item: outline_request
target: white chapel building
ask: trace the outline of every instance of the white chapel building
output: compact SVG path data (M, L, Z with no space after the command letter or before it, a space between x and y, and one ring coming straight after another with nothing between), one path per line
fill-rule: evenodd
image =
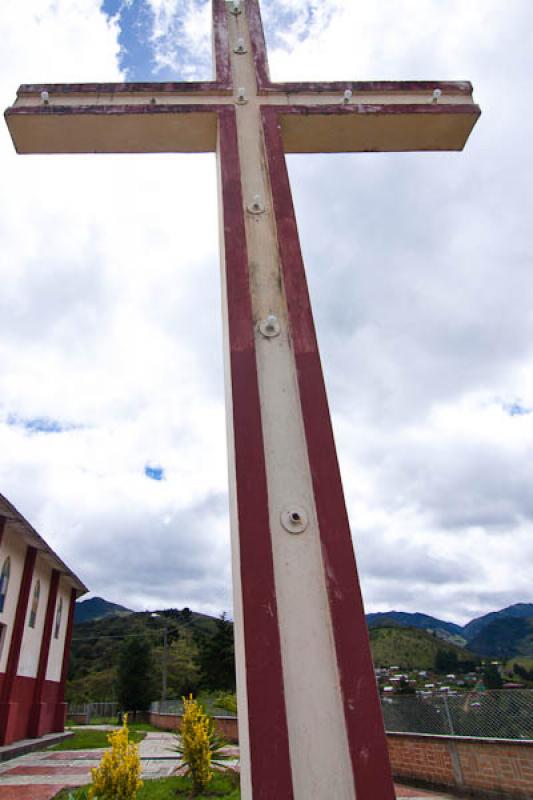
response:
M73 623L75 600L88 590L74 573L66 566L31 525L4 497L0 494L0 745L63 730L66 712L65 691Z

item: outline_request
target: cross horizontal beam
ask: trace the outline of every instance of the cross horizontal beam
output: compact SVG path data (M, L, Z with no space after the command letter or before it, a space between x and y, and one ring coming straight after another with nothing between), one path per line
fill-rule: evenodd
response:
M65 105L62 98L54 104L19 103L7 110L4 115L18 153L69 153L216 152L217 115L223 108L234 104L233 97L227 104L218 96L215 103L205 103L206 97L196 97L189 103L160 102L168 98L161 94L148 103L143 96L140 102L106 102L106 92L92 91L82 98L76 93L69 93L70 102ZM473 102L446 103L414 102L411 94L408 102L353 102L349 104L332 103L333 97L321 95L326 104L286 104L261 103L263 113L279 114L284 149L287 153L462 150L481 111ZM124 92L120 91L117 96L122 100Z
M237 74L233 74L227 9L224 0L213 0L213 46L216 80L201 82L169 82L24 84L19 88L15 104L4 113L17 153L65 153L212 152L216 151L217 117L223 106L237 104ZM256 84L246 86L247 102L261 108L277 108L285 151L291 153L379 151L462 150L481 111L472 99L472 85L466 81L368 81L277 83L270 80L265 39L258 1L247 0L248 33L239 27L238 16L234 17L236 26L244 35L244 51L251 50Z

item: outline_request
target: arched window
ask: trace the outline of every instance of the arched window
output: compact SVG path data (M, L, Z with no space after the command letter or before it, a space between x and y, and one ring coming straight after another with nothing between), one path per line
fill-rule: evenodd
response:
M57 608L55 625L54 638L58 640L61 624L62 613L63 605L63 601L60 596L59 602Z
M38 607L40 594L40 580L37 580L35 586L29 620L29 627L33 628L35 627Z
M10 575L10 557L7 557L4 562L2 568L0 575L0 612L2 612L4 608L5 599L7 593Z

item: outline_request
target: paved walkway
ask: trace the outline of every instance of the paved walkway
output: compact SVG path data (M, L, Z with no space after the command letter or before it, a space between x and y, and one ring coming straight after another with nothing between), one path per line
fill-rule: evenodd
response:
M62 788L87 784L90 780L90 769L98 765L104 750L79 750L77 751L39 751L18 757L0 764L0 800L51 800ZM164 732L150 732L139 745L143 780L170 776L179 768L180 762L174 751L175 743L175 735ZM396 786L397 800L412 800L416 798L428 800L453 800L451 798L405 787ZM228 755L235 756L235 761L228 764L238 764L238 747L228 747Z

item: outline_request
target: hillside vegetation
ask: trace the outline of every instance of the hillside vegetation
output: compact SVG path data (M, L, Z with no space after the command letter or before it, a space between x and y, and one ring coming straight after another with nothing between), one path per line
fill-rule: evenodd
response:
M424 630L413 628L404 628L397 625L392 625L384 627L373 627L369 629L370 640L374 663L376 667L386 667L395 665L404 670L433 670L437 654L440 651L455 653L459 661L469 661L473 658L468 651L453 644L448 643Z
M180 611L173 609L159 612L154 616L149 612L133 612L126 615L114 614L75 625L67 689L67 701L75 704L90 701L116 699L117 667L121 650L125 642L137 636L146 641L152 652L155 685L161 686L161 667L163 659L163 640L165 624L168 631L168 697L176 697L195 689L199 680L199 644L216 631L216 619L184 609Z
M512 657L521 655L526 656L533 654L533 617L495 617L470 640L469 647L472 651L480 655L492 656L504 661Z
M168 630L168 698L178 698L190 691L196 692L205 680L202 670L202 656L216 632L218 622L215 618L192 612L187 608L180 610L174 609L157 612L132 612L121 606L95 597L77 604L67 698L72 703L116 699L117 668L121 647L133 637L143 637L152 652L154 685L160 687L163 656L163 635L165 624ZM470 662L480 657L507 660L506 674L508 678L528 682L524 675L515 672L511 661L533 655L533 604L521 603L485 615L462 627L425 614L392 611L367 615L373 656L376 667L398 666L402 670L433 670L440 650L440 664L446 663L445 652L455 656L448 661L460 670L461 662ZM225 649L220 663L227 675L231 670L232 645ZM217 675L217 655L211 654L211 676ZM231 626L227 634L231 638Z

